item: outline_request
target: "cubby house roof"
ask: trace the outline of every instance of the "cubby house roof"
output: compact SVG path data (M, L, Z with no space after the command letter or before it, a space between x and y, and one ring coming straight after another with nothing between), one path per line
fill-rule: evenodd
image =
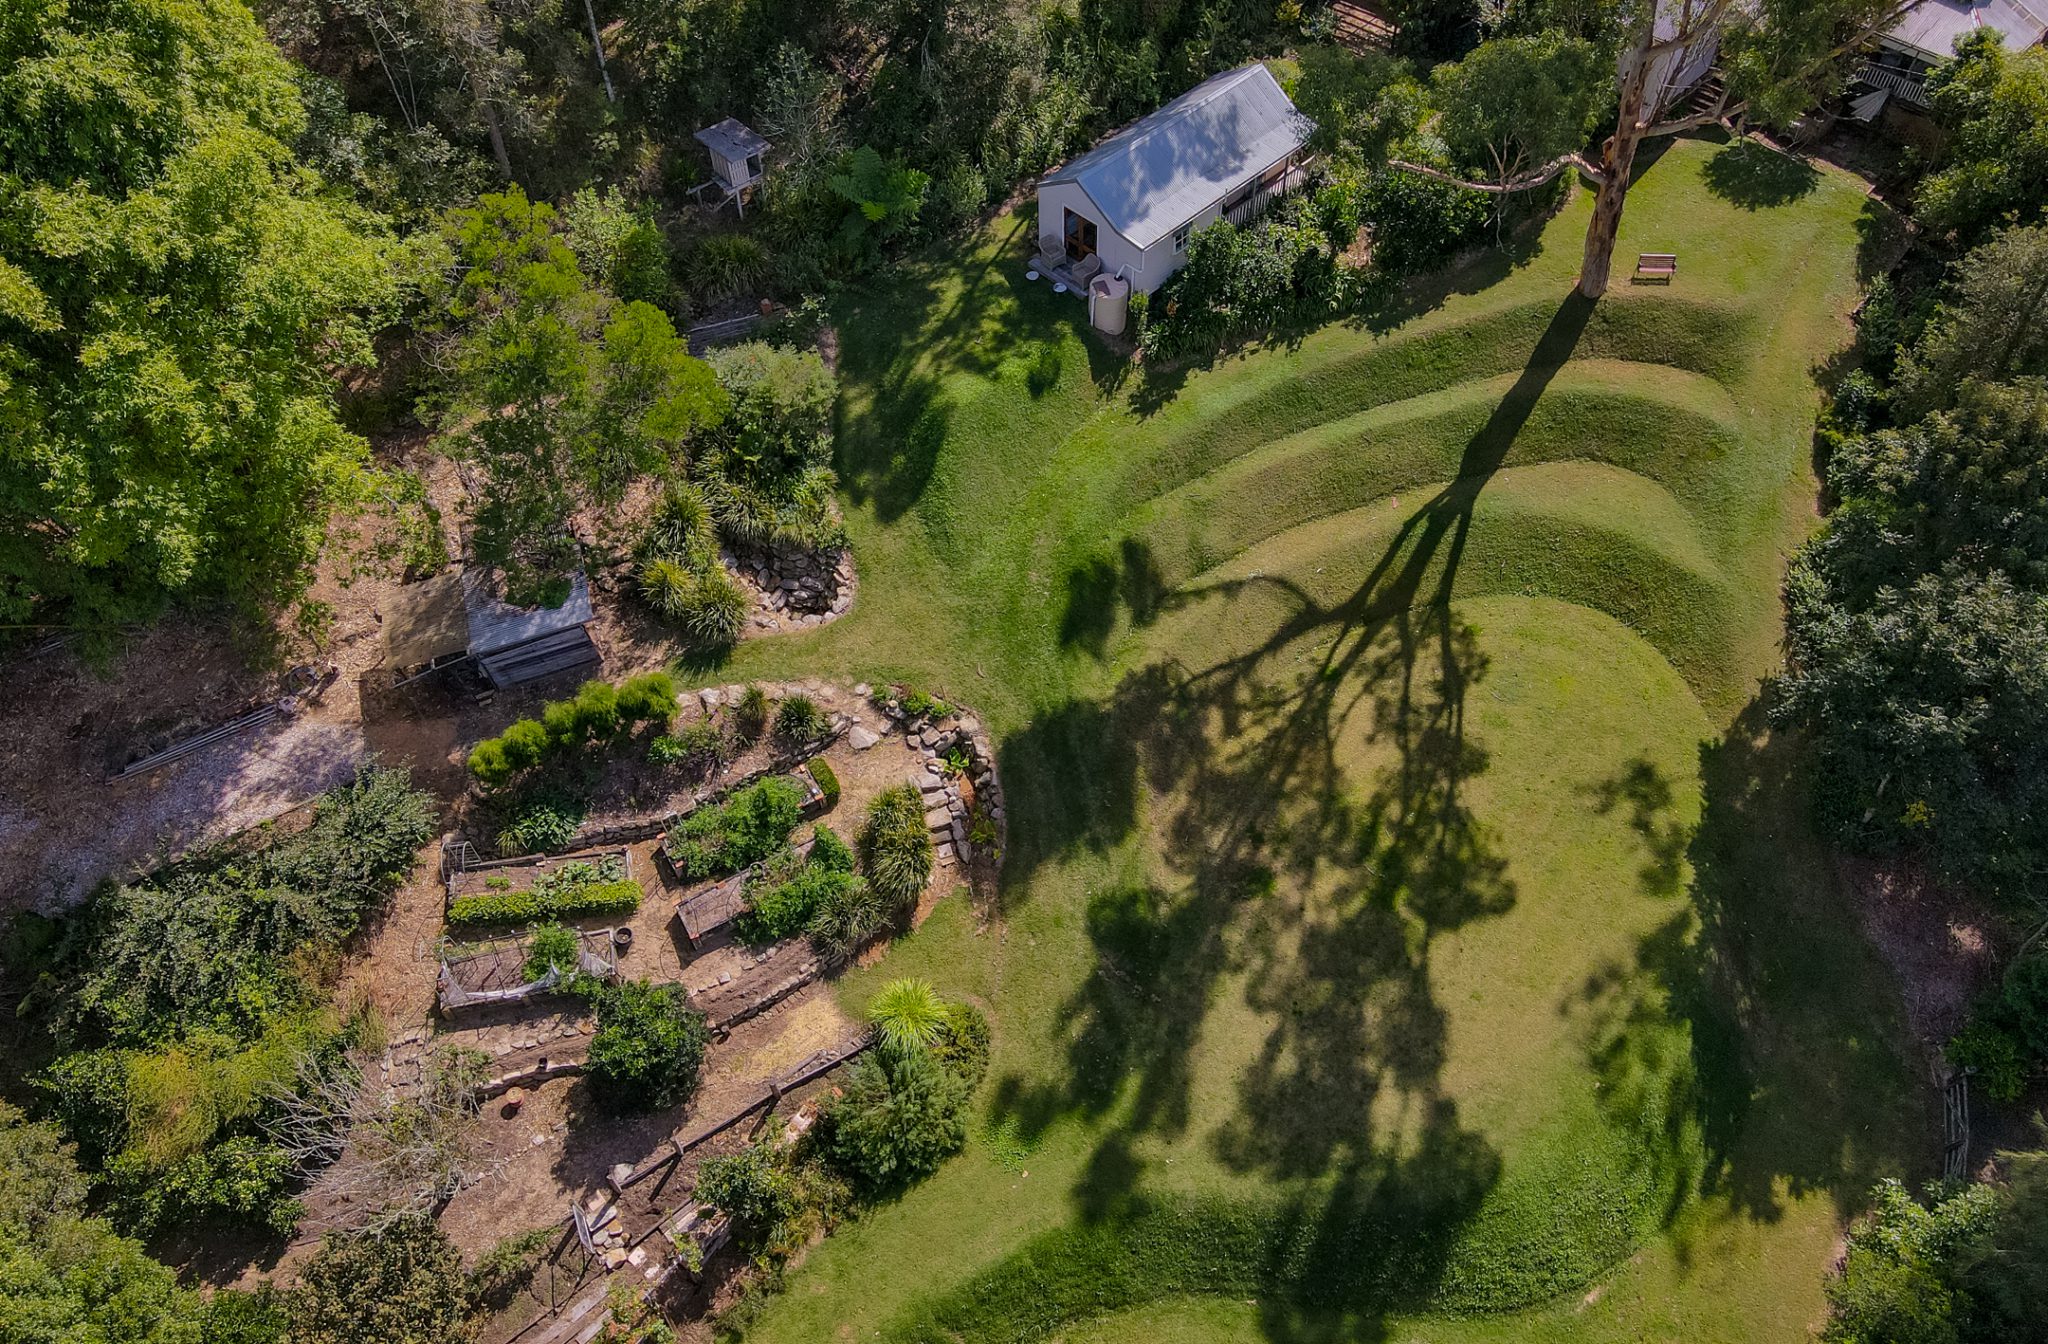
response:
M742 161L754 154L765 153L772 146L762 136L734 118L726 118L715 125L699 130L694 137L716 155L730 161Z

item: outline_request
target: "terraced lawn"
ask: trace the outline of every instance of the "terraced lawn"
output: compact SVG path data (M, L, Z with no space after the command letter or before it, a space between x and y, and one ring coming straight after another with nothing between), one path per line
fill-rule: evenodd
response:
M1812 373L1843 341L1866 202L1852 180L1817 173L1775 206L1716 195L1718 144L1682 142L1649 166L1631 199L1619 251L1678 251L1684 272L1670 289L1621 286L1596 306L1568 299L1588 201L1570 203L1527 256L1454 276L1386 325L1343 324L1194 371L1144 376L1100 349L1076 305L1022 279L1030 221L1009 217L842 312L842 467L863 589L851 616L816 633L744 646L736 673L908 679L981 708L998 738L1015 842L996 911L950 904L842 991L858 1007L879 978L915 972L990 1006L997 1058L968 1151L924 1185L832 1237L745 1324L753 1340L1802 1339L1842 1215L1878 1173L1923 1169L1934 1131L1898 1041L1892 996L1801 819L1797 751L1768 734L1755 695L1774 658L1781 558L1812 521Z

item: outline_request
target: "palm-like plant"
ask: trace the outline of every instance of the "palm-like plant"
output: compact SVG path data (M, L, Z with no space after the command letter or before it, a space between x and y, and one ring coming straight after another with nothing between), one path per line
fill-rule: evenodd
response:
M945 1019L945 1005L929 982L915 978L902 978L889 983L870 1002L868 1015L889 1047L900 1051L929 1048L937 1038Z
M930 879L934 857L931 837L918 791L908 785L897 785L877 796L871 805L859 840L862 869L873 887L888 901L900 904L914 901Z

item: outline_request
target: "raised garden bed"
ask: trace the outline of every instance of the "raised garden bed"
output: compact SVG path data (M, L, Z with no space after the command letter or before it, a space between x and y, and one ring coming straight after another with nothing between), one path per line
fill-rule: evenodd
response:
M531 939L520 935L459 944L444 941L437 978L439 1003L443 1012L478 1006L522 1001L556 991L567 977L556 967L538 980L527 978L526 967ZM617 956L614 940L615 930L608 928L579 934L578 972L606 979L617 978Z

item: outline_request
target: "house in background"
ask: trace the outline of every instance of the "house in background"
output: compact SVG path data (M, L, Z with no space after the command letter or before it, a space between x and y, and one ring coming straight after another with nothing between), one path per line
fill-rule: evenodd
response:
M1720 85L1713 71L1719 55L1720 26L1710 23L1687 44L1652 53L1645 91L1646 111L1652 120L1681 115L1696 108L1707 111L1720 96ZM1653 34L1657 41L1668 41L1679 32L1682 7L1667 0L1658 5Z
M1304 147L1314 124L1297 111L1265 65L1253 64L1216 75L1045 176L1038 185L1038 255L1033 266L1079 293L1098 275L1119 279L1138 292L1152 293L1184 264L1191 235L1220 218L1242 226L1258 216L1273 200L1306 180Z
M1996 28L2007 51L2018 51L2040 44L2048 33L2048 0L1920 0L1878 39L1869 63L1857 72L1850 87L1850 116L1866 124L1882 120L1906 139L1930 142L1938 133L1930 121L1925 76L1934 68L1952 57L1956 40L1979 28Z

